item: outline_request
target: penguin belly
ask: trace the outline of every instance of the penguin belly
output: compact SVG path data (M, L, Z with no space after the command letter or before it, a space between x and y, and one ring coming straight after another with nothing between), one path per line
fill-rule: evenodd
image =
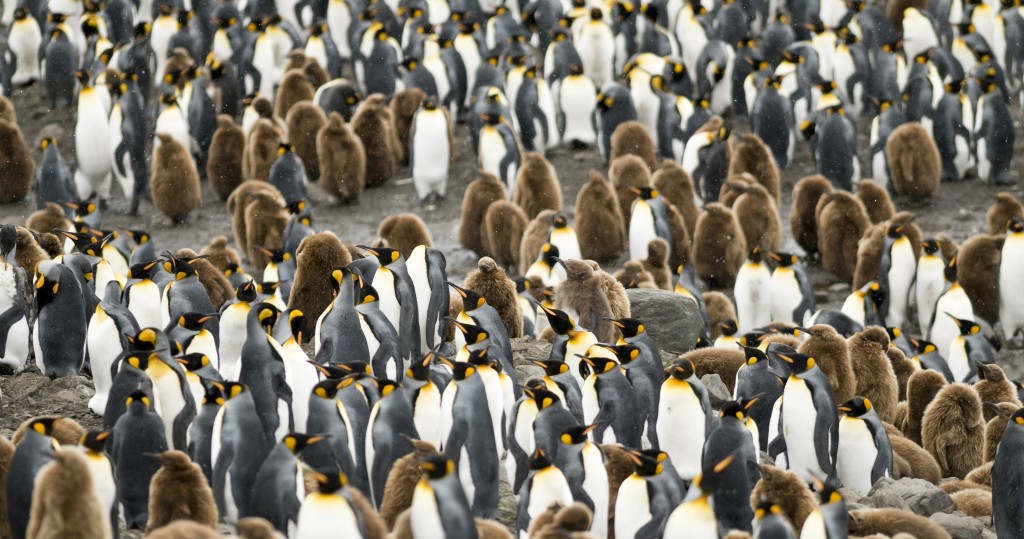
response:
M154 327L163 328L167 324L161 324L162 320L160 309L162 302L160 290L156 284L148 280L133 284L129 290L129 297L128 308L138 323L140 328Z
M802 294L795 272L788 268L780 266L776 268L772 274L769 284L771 295L770 302L771 320L791 324L803 324L804 320L795 320L795 311L802 301Z
M785 396L786 400L782 413L783 435L786 442L788 467L806 481L811 482L816 477L825 477L826 475L821 468L817 456L816 445L820 441L815 439L815 426L817 419L817 413L810 389L805 381L792 375L786 385ZM826 439L820 443L829 443Z
M1011 233L1006 238L1001 254L999 273L1000 309L1000 321L1007 339L1013 338L1016 332L1024 328L1024 299L1021 294L1021 282L1020 269L1024 263L1024 234L1018 233Z
M180 383L174 371L160 360L154 359L147 370L153 382L154 404L154 409L160 416L164 424L166 438L168 447L174 448L174 423L177 416L185 407L186 403L182 393Z
M16 57L16 64L14 72L11 78L11 84L16 86L30 83L41 78L39 52L42 46L42 34L38 23L35 18L30 15L24 19L16 21L12 24L7 24L10 29L7 40L8 48ZM5 4L5 9L9 6L13 9L16 3L12 1Z
M582 452L584 472L583 488L595 505L593 521L590 532L596 537L602 539L607 537L607 527L609 515L609 483L601 451L595 444L586 444Z
M885 321L888 326L902 327L907 320L907 311L911 289L916 272L916 261L910 241L906 236L902 236L894 242L890 250L891 265L888 273L889 293L889 307Z
M549 236L548 242L559 249L560 257L567 260L581 260L583 259L579 242L574 230L568 227L564 227L552 230ZM556 270L560 275L564 275L564 269ZM646 247L645 249L645 258L646 256Z
M105 515L109 515L116 501L116 486L111 463L106 456L88 451L83 451L83 455L87 464L88 469L93 480L93 486L95 494Z
M697 498L681 505L672 512L666 522L664 537L685 537L689 539L714 539L719 537L718 523L713 511L705 498Z
M428 381L420 390L413 404L414 414L413 418L416 429L421 439L430 443L437 447L442 447L441 428L441 393L433 382Z
M421 110L416 116L415 136L412 142L413 148L414 162L412 172L414 184L420 199L426 198L430 193L435 193L443 197L446 192L446 184L448 179L449 161L451 153L448 134L448 121L440 108L432 111Z
M501 170L501 163L508 152L505 142L499 131L492 126L485 126L480 134L478 154L480 162L481 169L494 175L500 179L505 178ZM508 176L505 181L509 194L513 193L514 177Z
M656 426L660 448L668 454L680 477L685 480L691 480L701 473L703 448L706 437L706 417L700 400L687 382L669 378L662 387Z
M78 166L75 175L75 182L80 199L84 200L96 193L102 201L109 198L111 175L111 158L108 112L96 89L87 86L80 91L77 110L77 119L75 131L75 155Z
M947 313L961 320L974 321L974 314L970 300L959 284L955 283L947 292L940 297L936 303L933 323L929 332L928 339L936 346L939 351L948 351L951 344L959 334L959 329Z
M973 373L973 363L970 359L966 349L966 343L962 336L958 335L951 343L948 349L947 360L947 364L953 376L953 382L965 382Z
M944 265L939 257L932 255L924 254L919 258L915 281L915 300L918 316L919 327L921 334L927 337L932 318L935 311L936 302L941 295L945 284L943 276Z
M111 368L122 352L120 336L115 323L101 308L97 307L96 312L90 320L87 332L87 346L95 391L95 395L89 399L89 409L101 417L105 412L108 396L113 382Z
M416 531L415 537L423 537L438 538L447 537L441 518L435 492L426 480L422 480L416 485L413 495L410 511L411 521L416 523L415 527Z
M429 281L425 247L416 247L407 261L407 270L413 283L417 304L418 323L420 330L420 348L428 351L431 347L427 341L427 335L438 335L438 325L441 321L440 316L433 327L427 327L430 301L432 293Z
M461 449L458 464L458 473L460 481L467 498L472 506L476 491L476 485L473 480L472 471L473 465L472 461L475 460L475 456L470 453L465 445Z
M736 303L739 330L741 333L765 326L772 321L771 310L771 294L768 287L771 279L770 273L766 266L762 264L746 263L741 269L737 277L734 287L734 295Z
M241 351L246 335L245 324L249 309L248 303L237 303L229 306L223 313L220 320L220 343L218 349L218 370L223 378L228 381L237 381L237 374Z
M368 354L368 358L373 358L380 347L380 342L374 334L365 317L360 313L359 318L360 326L367 344ZM393 379L396 374L394 371L394 362L390 360L386 367L386 372L373 374L376 376L384 378ZM372 370L372 362L371 367Z
M854 292L847 297L841 309L841 313L849 317L854 321L863 326L865 325L866 313L864 303L864 298L861 294Z
M527 512L531 521L546 511L552 503L557 503L564 507L572 504L574 500L568 483L561 471L552 466L538 471L533 475L528 495ZM527 535L521 529L520 534L520 539L527 539Z
M620 485L615 506L615 538L633 538L642 527L650 521L652 516L647 481L633 473ZM669 534L664 537L674 537Z
M595 375L590 375L585 381L582 388L582 406L584 417L584 424L593 424L594 420L601 410L601 404L602 400L596 384L599 378ZM595 443L606 444L613 444L617 443L617 438L613 427L610 425L604 430L602 439L594 439Z
M499 377L497 372L490 368L478 368L483 383L492 425L497 453L499 459L503 456L505 442L503 440L504 398Z
M643 260L647 258L648 243L657 237L655 219L653 212L649 204L644 200L638 198L634 204L630 220L628 233L629 239L629 255L631 260Z
M871 478L874 465L878 450L873 437L865 421L856 418L844 417L840 420L839 429L839 440L836 465L838 477L844 486L852 488L862 493L870 491L873 485Z
M601 88L605 83L614 81L613 70L616 66L612 60L615 55L615 39L610 28L604 22L587 22L579 34L576 44L576 48L580 55L584 74L593 80L596 87Z
M336 494L325 494L315 493L306 497L299 512L296 532L292 535L293 539L318 539L326 537L361 537L358 519L351 505L343 497Z
M597 343L597 340L593 333L585 332L570 337L566 345L566 353L563 360L569 367L577 383L582 388L585 384L585 380L579 375L580 356L585 355L591 346Z
M580 144L593 145L596 141L597 137L592 119L595 107L597 92L596 87L592 81L584 76L568 76L562 80L559 90L559 106L564 115L564 125L563 140Z
M396 329L400 327L401 306L398 300L395 288L395 277L393 272L387 268L381 267L377 271L374 277L373 285L380 295L379 302L379 306L384 315Z

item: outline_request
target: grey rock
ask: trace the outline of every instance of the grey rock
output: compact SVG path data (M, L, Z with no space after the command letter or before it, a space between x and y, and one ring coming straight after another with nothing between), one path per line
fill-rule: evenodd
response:
M957 539L987 539L990 537L995 537L995 533L989 529L992 522L990 518L976 518L967 516L960 512L946 513L948 512L941 512L930 515L929 519L943 528L953 537Z
M631 316L642 321L653 339L659 347L672 354L683 354L693 349L700 329L703 323L696 303L676 293L664 290L642 289L627 289L626 293L630 303Z
M861 501L863 494L851 488L843 487L839 489L839 491L843 498L849 503L856 503Z
M895 507L908 510L923 516L929 516L935 513L946 512L951 512L955 510L955 503L949 495L934 485L924 480L909 478L894 480L890 478L882 478L877 482L868 495L860 503L874 507Z
M710 402L713 409L719 410L724 404L733 399L727 387L717 373L708 374L701 378L701 381L707 390Z

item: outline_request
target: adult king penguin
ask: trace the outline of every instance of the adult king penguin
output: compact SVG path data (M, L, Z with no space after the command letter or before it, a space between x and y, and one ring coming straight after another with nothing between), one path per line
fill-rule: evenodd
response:
M784 401L781 410L781 423L780 436L785 442L786 461L790 469L807 482L812 482L815 476L835 480L835 465L839 442L839 421L834 394L829 380L816 364L813 358L803 354L779 355L790 367L791 373L783 394Z

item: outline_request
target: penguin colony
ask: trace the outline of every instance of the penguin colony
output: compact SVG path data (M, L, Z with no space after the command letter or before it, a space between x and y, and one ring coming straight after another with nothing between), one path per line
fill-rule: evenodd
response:
M925 235L893 202L941 196L941 183L975 176L990 185L1010 184L1014 133L1009 103L1024 96L1024 18L1013 3L949 1L923 7L891 1L885 11L864 2L660 1L656 2L376 0L211 2L51 0L4 3L5 49L0 51L0 95L39 81L52 108L75 108L74 139L41 138L35 161L8 97L0 97L0 200L16 203L33 192L38 211L25 225L0 225L0 372L16 375L32 365L51 378L89 374L96 390L88 405L104 428L86 431L66 417L33 417L0 449L0 537L103 537L134 528L155 537L214 537L220 524L242 537L763 537L950 536L934 522L901 509L849 510L843 493L868 494L880 479L910 477L943 484L959 511L992 518L998 537L1024 537L1024 414L1018 384L995 361L1002 340L1016 344L1024 323L1020 268L1024 261L1024 205L1002 192L987 216L988 231L958 245ZM444 205L456 146L456 126L467 127L480 176L466 189L458 239L481 258L462 284L452 282L446 258L417 214L389 216L368 245L351 245L316 225L308 191L313 182L343 205L390 181L405 163L425 211ZM219 236L198 255L186 245L156 245L144 230L107 230L101 218L117 186L134 214L145 200L176 224L201 207L201 182L206 180L231 213L235 247ZM632 288L648 288L687 306L694 351L666 358L654 338L667 332L630 315ZM549 151L561 146L600 152L610 178L595 170L569 213ZM798 140L807 142L818 174L800 180L791 192L790 233L803 253L784 252L780 172L790 164ZM818 308L807 267L818 267L854 289L838 309ZM515 357L513 338L550 341L548 357ZM515 515L497 524L502 477L515 496ZM868 154L858 151L857 119L870 123ZM712 400L708 375L717 375L731 395ZM73 170L59 149L73 149Z

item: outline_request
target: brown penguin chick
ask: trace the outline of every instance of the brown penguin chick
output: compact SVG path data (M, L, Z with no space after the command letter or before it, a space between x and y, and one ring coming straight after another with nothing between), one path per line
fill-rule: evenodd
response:
M967 489L956 492L951 495L957 510L962 512L971 517L991 517L992 513L992 494L991 490L977 488L975 489Z
M295 153L301 160L310 181L317 181L320 176L320 168L317 147L317 136L319 132L327 122L327 117L321 108L315 105L310 101L299 101L292 105L286 117L287 137Z
M615 327L608 319L614 317L607 295L603 292L600 279L587 261L573 260L563 260L567 278L556 287L554 306L557 309L571 312L579 325L588 329L596 336L599 342L608 343L615 341Z
M964 478L969 471L983 463L983 451L985 423L982 414L982 402L977 393L971 386L957 383L947 385L940 390L926 410L922 423L922 445L938 462L944 476Z
M11 100L5 96L0 96L0 121L8 121L14 124L17 124L17 117L16 110Z
M526 155L520 168L518 169L513 196L513 201L522 208L528 219L532 219L543 210L548 209L556 211L560 211L562 207L562 198L561 187L555 169L542 154L535 152L530 152Z
M641 288L654 289L659 288L654 281L654 277L644 269L643 265L638 261L627 261L620 270L613 275L625 289L636 288Z
M757 181L747 172L742 174L727 177L725 182L722 183L719 193L718 202L727 207L732 208L737 198L745 191L747 186L754 184Z
M947 385L945 377L939 372L932 370L920 370L911 375L907 385L907 413L906 422L900 427L906 437L915 443L920 445L922 441L921 429L926 409L941 389Z
M793 527L798 535L806 519L817 506L815 499L805 481L801 479L793 472L769 465L761 466L761 478L752 490L751 495L752 504L760 504L762 500L767 500L774 504L779 506L783 514Z
M304 332L309 338L313 336L316 323L322 313L333 300L334 292L330 276L334 269L346 266L352 261L351 255L337 236L331 230L308 236L301 241L296 251L296 271L288 302L289 308L300 310L304 315Z
M154 153L150 183L150 190L154 207L174 222L181 223L187 218L189 214L200 206L201 202L199 176L188 149L183 146L169 135L162 133L156 133L161 143Z
M886 153L892 185L897 194L915 200L931 197L938 191L941 174L941 157L930 132L918 122L908 122L898 127L889 135L886 145Z
M515 284L493 258L483 257L478 261L476 269L470 272L465 279L463 287L475 291L484 297L488 305L497 310L507 331L510 338L515 338L523 336L522 313L518 300Z
M592 524L593 514L589 508L579 501L563 507L558 501L550 505L545 511L530 522L527 536L531 539L580 539L594 537L588 533Z
M492 174L480 171L477 177L467 186L462 203L458 235L458 241L460 245L480 255L487 254L484 245L484 240L481 233L483 221L489 206L496 201L507 199L507 194L504 184ZM525 269L520 268L520 273L525 273ZM545 229L545 242L547 236Z
M630 223L632 203L640 196L631 189L650 186L651 177L649 169L642 159L634 155L625 155L611 161L609 168L609 177L614 187L618 199L625 228Z
M474 520L478 539L514 539L514 537L505 526L498 522L493 520L482 518L477 518Z
M237 526L237 532L239 539L283 539L282 535L278 533L268 521L260 517L246 517L239 519Z
M887 508L883 509L861 509L850 511L849 524L849 532L851 536L865 536L876 534L887 536L892 536L902 532L908 533L917 539L952 539L951 535L941 527L925 517L900 509Z
M895 214L895 207L886 189L882 186L871 180L865 179L857 182L856 196L864 205L871 222L875 224L880 223L889 219Z
M910 377L917 371L916 365L909 359L905 355L900 349L895 346L891 345L887 348L886 353L896 378L897 384L899 391L899 401L905 401L907 397L907 388Z
M227 202L227 208L232 217L232 226L235 242L241 254L248 256L249 250L248 238L245 221L245 210L250 203L256 200L258 196L265 193L272 197L276 196L281 206L285 205L284 200L276 188L268 183L254 180L247 180L238 186L229 196Z
M52 462L40 469L36 477L28 526L25 535L26 539L100 539L112 537L110 517L100 505L99 498L95 495L92 476L87 462L80 452L70 449L60 449L54 453Z
M207 526L190 521L184 520L178 520L145 535L145 539L223 539L223 535Z
M974 384L974 388L983 403L993 403L997 404L1006 403L1018 407L1022 406L1014 383L1006 377L1004 370L996 364L978 364L979 380ZM983 411L983 417L987 421L993 418L995 412L986 407Z
M397 518L389 536L390 539L414 539L411 520L411 509L401 513Z
M707 291L702 294L708 316L710 338L713 340L721 335L721 327L722 323L728 320L736 320L737 318L735 307L731 299L722 292L714 291Z
M12 442L2 435L0 435L0 537L7 539L12 537L10 528L7 504L7 480L10 469L11 462L15 451L15 446Z
M635 465L629 456L628 450L620 445L602 444L599 445L604 457L604 465L608 476L609 492L609 507L613 509L616 505L618 491L624 480L634 473ZM614 530L615 511L609 511L609 530Z
M345 122L344 118L336 112L332 112L326 123L316 134L316 150L320 175L319 186L343 203L348 203L356 199L366 185L367 154L362 141Z
M622 251L626 241L624 221L617 194L608 181L595 171L591 171L587 182L578 193L575 206L574 225L580 246L581 254L584 258L605 262L617 258ZM531 265L536 255L528 260L520 261ZM520 264L521 273L526 273Z
M906 460L900 455L894 452L893 455L893 478L898 480L905 477L909 478L913 476L912 468L908 461Z
M668 261L670 267L678 267L690 263L692 255L691 254L692 246L691 237L682 214L673 204L669 203L666 206L668 217L669 230L672 237L672 247Z
M854 196L844 191L833 191L830 200L824 206L818 220L818 250L821 254L822 267L844 282L848 282L852 280L857 261L857 249L859 240L870 226L870 222L863 204Z
M919 445L902 436L898 436L898 432L894 427L891 432L887 429L893 449L894 457L899 456L909 467L909 471L902 477L909 477L921 479L937 484L943 477L942 470L934 457Z
M400 514L409 509L412 503L413 495L416 486L424 474L418 465L418 461L438 454L437 448L428 442L417 440L411 440L413 447L413 452L407 454L396 461L392 467L386 482L379 513L388 529L393 529Z
M971 471L965 478L965 480L991 488L991 473L994 462L994 460L985 463Z
M87 432L76 420L66 417L62 417L54 415L41 415L29 419L21 423L12 436L11 440L16 447L20 442L24 435L24 431L31 422L36 419L53 417L54 419L51 436L61 445L79 445L83 435Z
M244 213L246 240L248 248L248 259L255 272L261 274L268 261L267 255L257 247L261 246L267 249L281 248L284 243L284 231L287 226L289 216L285 205L278 192L259 192L245 208Z
M286 73L291 70L296 69L301 69L305 66L308 57L303 49L294 49L287 53L287 59L282 71Z
M18 236L16 242L15 263L27 272L27 276L32 276L39 262L45 260L52 259L52 255L40 246L30 230L19 226L17 229ZM58 253L63 254L63 243L52 234L44 234L47 236L56 240Z
M260 119L252 126L247 137L246 150L243 156L243 170L245 174L244 178L268 182L270 169L278 157L277 151L280 145L285 139L284 132L275 121L267 119Z
M552 210L544 210L537 215L534 219L529 222L523 235L520 246L519 273L525 275L529 268L538 258L544 245L548 242L553 221L557 213Z
M197 253L189 249L180 249L175 256L191 259L189 263L196 271L199 279L205 288L212 304L218 311L223 304L234 298L236 292L221 270L204 258L199 258Z
M672 160L666 159L659 170L655 172L651 181L654 188L658 190L661 195L677 209L682 216L689 234L692 238L700 211L696 203L696 192L692 180L686 172Z
M186 453L170 449L159 454L160 468L152 478L149 490L149 518L145 532L151 532L177 520L190 520L215 530L218 523L218 514L212 491L200 467L192 462Z
M733 211L718 203L709 203L698 219L693 240L692 258L697 275L708 287L730 289L734 285L736 276L746 257L746 240L740 223Z
M590 264L600 283L600 287L602 291L608 299L613 315L615 319L629 318L631 315L629 299L622 284L617 281L612 275L602 270L597 262L590 260L585 261Z
M935 235L935 239L939 242L940 250L945 260L952 260L959 251L960 245L947 234L943 232Z
M798 338L790 334L778 333L767 335L761 338L759 345L767 346L768 344L775 343L780 343L795 349L798 348L801 342Z
M846 340L830 325L818 324L807 328L811 336L799 346L798 351L814 358L816 363L828 378L835 394L836 402L840 403L848 401L857 395L858 385L858 378L855 373L851 360L850 350ZM889 372L891 377L891 366Z
M3 165L0 169L0 202L7 203L19 202L26 197L34 180L35 165L29 146L25 140L21 130L16 122L0 119L0 155L3 155Z
M213 135L208 152L207 175L211 187L220 200L226 200L230 195L245 179L243 172L243 157L246 147L246 138L242 128L228 115L222 114L217 117L217 128Z
M654 142L645 125L638 121L632 120L618 125L611 135L611 162L624 155L634 155L641 159L647 167L649 172L653 172L658 166Z
M664 290L672 290L674 285L673 280L673 275L668 265L669 245L663 238L655 238L648 243L647 250L647 258L640 261L644 270L652 276L657 287Z
M952 494L966 490L977 489L991 492L991 487L989 486L979 484L966 480L954 479L950 479L938 485L940 489L948 494Z
M851 285L854 290L858 290L869 282L878 278L879 267L884 247L887 222L883 222L871 226L864 234L857 247L857 260Z
M390 109L393 117L395 133L402 153L400 160L402 165L408 165L408 149L413 120L423 101L427 96L420 88L410 87L395 94L390 103Z
M818 252L818 226L815 212L819 199L826 193L831 193L833 188L829 180L822 176L815 174L801 179L794 185L790 210L789 221L792 235L797 244L810 256Z
M39 233L48 233L55 229L68 230L72 223L67 217L61 206L50 201L45 207L30 214L25 223L25 227Z
M54 258L59 255L63 254L63 241L54 234L50 233L39 233L37 238L34 238L39 247L42 249L49 258ZM19 250L21 247L21 234L19 231ZM20 260L21 256L19 253L18 257Z
M733 145L728 170L728 175L748 173L771 194L776 206L781 205L780 174L772 152L759 136L751 132L738 137L738 143Z
M782 232L776 205L770 193L760 184L756 183L748 186L737 199L733 206L733 210L738 220L746 241L746 248L748 252L753 249L755 245L760 245L762 249L778 250L781 243Z
M988 208L987 212L988 234L993 235L1005 234L1007 228L1007 224L1012 217L1020 217L1024 218L1024 205L1013 194L1006 192L1001 192L996 195L996 201Z
M1006 402L1002 402L997 404L990 401L984 401L983 409L987 417L987 421L985 429L985 439L983 451L983 462L989 462L995 459L996 451L1005 431L1010 415L1021 407L1017 404Z
M433 246L432 238L425 222L418 215L411 213L388 216L380 224L377 231L378 237L385 239L390 247L397 250L406 258L410 257L414 248L420 245Z
M237 251L228 245L228 238L224 235L219 235L212 238L208 244L202 248L199 254L208 257L205 259L222 273L226 270L229 264L233 264L237 266L241 266L241 260Z
M490 255L505 268L515 268L520 262L522 240L528 225L528 220L521 208L512 202L505 200L500 200L489 205L481 225L480 235L483 240L484 251Z
M682 355L680 359L687 359L693 362L697 378L710 374L717 374L728 389L731 394L734 390L736 374L745 362L744 354L738 349L730 349L707 347L693 350Z
M312 101L314 97L314 88L301 69L291 69L285 73L278 88L275 100L275 115L282 120L286 118L292 106L301 101Z
M984 234L979 234L971 237L961 245L956 258L958 282L970 300L975 315L994 325L999 320L999 296L998 287L992 284L998 283L998 273L1004 237Z
M361 141L365 150L366 162L366 187L370 188L382 185L394 175L397 169L397 162L402 153L398 147L399 143L394 131L392 115L386 97L380 94L372 94L360 103L352 119L352 130Z
M865 397L869 400L882 421L894 423L899 399L899 389L897 380L886 351L889 346L890 340L886 330L878 326L870 326L850 337L847 342L852 367L856 373L856 395Z

